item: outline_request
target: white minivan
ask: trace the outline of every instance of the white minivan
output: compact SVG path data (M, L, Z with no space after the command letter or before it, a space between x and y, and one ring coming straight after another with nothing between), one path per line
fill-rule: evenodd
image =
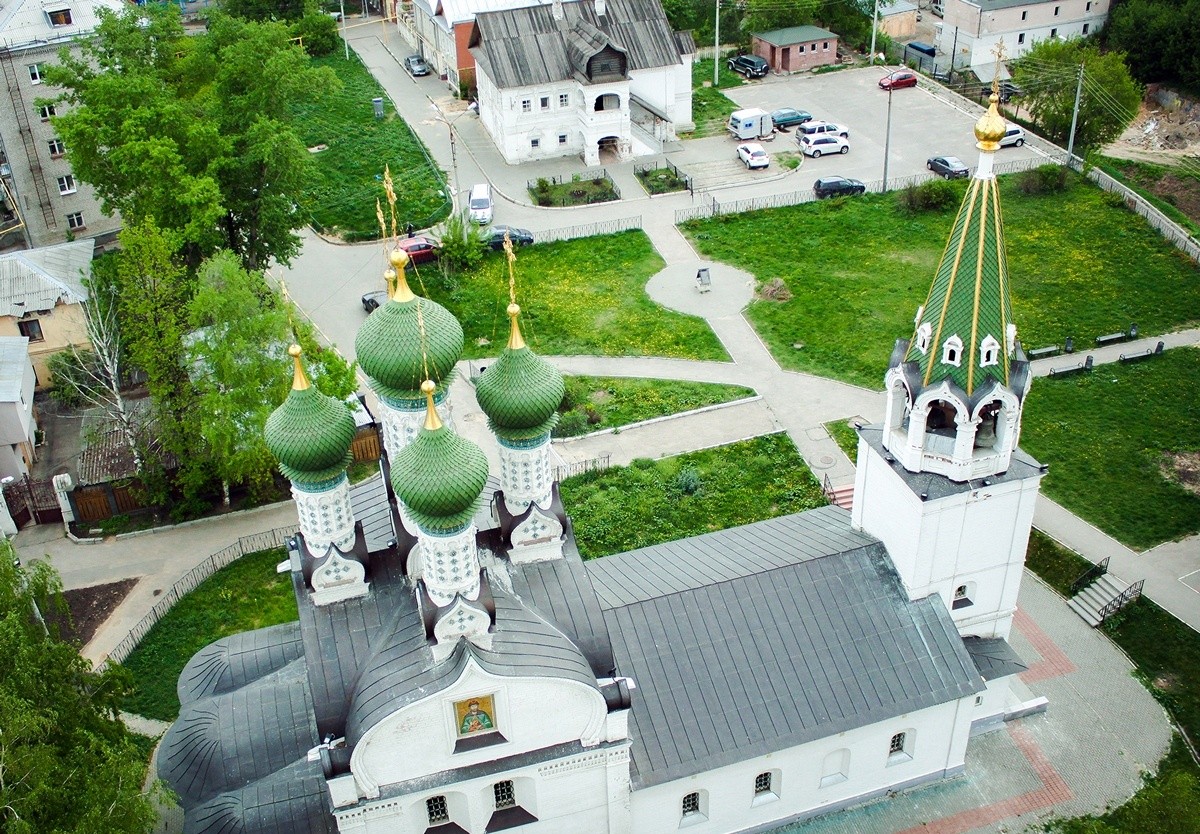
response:
M469 195L468 206L471 220L481 225L486 225L491 223L493 215L493 203L490 186L485 183L473 185L470 190Z

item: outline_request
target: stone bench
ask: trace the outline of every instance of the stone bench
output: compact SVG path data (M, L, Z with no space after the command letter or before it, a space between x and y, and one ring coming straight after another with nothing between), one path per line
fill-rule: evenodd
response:
M1083 362L1067 367L1051 369L1048 376L1066 376L1078 373L1090 372L1093 366L1093 357L1089 354Z
M1052 345L1032 350L1028 354L1031 360L1035 360L1055 356L1061 352L1059 345Z

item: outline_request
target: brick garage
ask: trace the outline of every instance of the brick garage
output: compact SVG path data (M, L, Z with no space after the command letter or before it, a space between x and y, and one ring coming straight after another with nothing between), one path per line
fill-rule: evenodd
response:
M752 37L753 52L766 60L774 72L789 73L806 71L818 67L838 63L837 50L838 36L834 33L816 26L799 26L756 33Z

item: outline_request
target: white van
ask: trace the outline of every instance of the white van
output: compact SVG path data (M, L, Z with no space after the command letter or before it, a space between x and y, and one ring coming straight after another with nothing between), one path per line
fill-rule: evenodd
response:
M491 223L493 215L493 203L490 186L486 183L473 185L469 191L468 207L471 220L481 225L486 225Z

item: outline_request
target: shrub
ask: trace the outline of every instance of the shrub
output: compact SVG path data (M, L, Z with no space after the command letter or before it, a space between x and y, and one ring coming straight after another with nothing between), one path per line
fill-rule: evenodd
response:
M1065 166L1047 164L1021 173L1018 180L1019 189L1025 195L1050 194L1062 192L1066 187L1067 175Z
M476 268L482 262L485 248L484 233L478 226L469 220L465 211L449 215L437 231L441 248L440 260L444 270L450 273L459 270L468 270Z
M305 16L293 24L291 28L291 35L295 38L301 38L305 50L312 58L332 54L340 46L340 39L337 29L337 23L329 14L319 13L313 13Z
M579 436L588 432L588 419L581 411L570 411L562 415L552 432L552 436L562 438Z
M916 213L930 211L940 211L956 203L959 198L959 193L952 183L943 179L933 179L918 185L910 185L898 193L898 206L907 213Z
M698 472L693 467L688 467L680 470L676 475L674 481L674 486L677 491L685 495L694 495L700 490L701 484L701 479Z

